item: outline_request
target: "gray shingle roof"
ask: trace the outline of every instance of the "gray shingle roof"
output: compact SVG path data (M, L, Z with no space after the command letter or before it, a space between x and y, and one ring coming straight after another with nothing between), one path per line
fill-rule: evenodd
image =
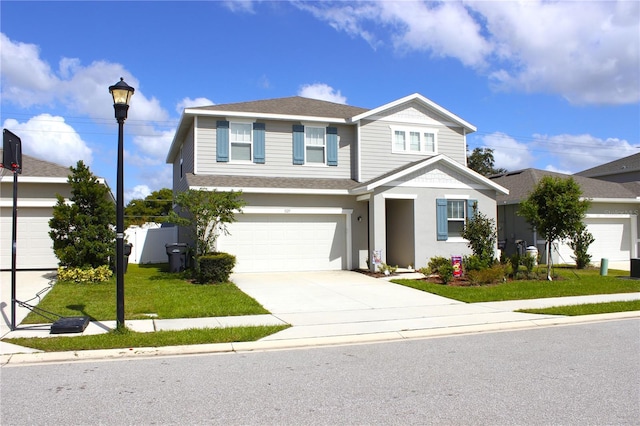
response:
M499 206L501 204L517 203L527 198L534 187L544 176L549 176L563 178L568 178L572 177L581 188L584 197L589 198L627 198L634 199L640 195L640 185L635 185L623 184L579 176L574 176L542 170L530 168L524 170L512 172L503 175L491 177L491 180L506 188L511 192L507 195L498 195L496 200Z
M272 177L256 176L205 175L195 175L187 172L186 176L189 186L215 187L222 188L267 188L309 190L348 190L358 185L356 181L349 179L332 179Z
M579 172L574 175L592 177L603 176L620 173L627 173L635 171L640 171L640 153L629 156L604 164Z
M48 177L46 178L54 177L67 178L71 172L69 168L52 162L44 161L28 155L22 154L22 172L20 176L39 177ZM3 151L0 148L0 157Z
M219 111L227 111L253 113L306 116L310 116L347 119L368 111L368 109L314 99L297 96L291 97L261 100L247 102L224 104L192 108L190 108L196 110Z

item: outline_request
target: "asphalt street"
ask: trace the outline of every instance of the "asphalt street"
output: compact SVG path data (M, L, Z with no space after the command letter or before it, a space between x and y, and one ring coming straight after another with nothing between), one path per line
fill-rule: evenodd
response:
M48 424L89 425L156 424L456 424L528 425L549 424L581 425L588 424L636 425L640 414L640 386L638 356L640 352L640 320L636 318L553 327L380 343L311 348L90 362L5 366L1 370L1 425Z

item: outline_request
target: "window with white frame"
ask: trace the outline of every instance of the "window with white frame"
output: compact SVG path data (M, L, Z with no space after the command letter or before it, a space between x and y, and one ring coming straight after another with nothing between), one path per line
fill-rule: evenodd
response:
M392 152L397 153L412 153L435 154L437 150L437 131L432 129L407 128L393 127L392 130L393 140L392 147Z
M461 237L464 229L467 209L465 200L447 200L447 213L448 235L450 237Z
M305 126L305 148L306 164L325 164L326 155L325 144L325 128L319 127L313 127Z
M231 122L229 125L229 131L230 153L232 161L251 161L252 157L252 123L243 123Z

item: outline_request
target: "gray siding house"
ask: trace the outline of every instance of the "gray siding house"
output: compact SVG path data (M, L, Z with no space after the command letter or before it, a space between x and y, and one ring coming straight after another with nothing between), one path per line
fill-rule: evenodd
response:
M525 241L525 246L535 245L539 253L545 253L545 240L517 213L520 202L527 198L542 177L549 176L564 178L572 177L580 187L584 197L592 202L584 220L585 224L596 240L587 250L592 256L592 263L599 263L603 257L611 261L627 261L638 256L638 239L640 200L640 186L636 182L624 183L613 182L574 175L568 175L535 169L525 169L490 178L496 183L509 189L509 194L499 194L497 198L498 239L505 242L506 255L513 255L517 249L517 241ZM552 243L552 263L574 264L573 251L565 240Z
M431 257L470 254L467 243L459 234L475 203L490 218L496 218L496 195L509 193L506 189L466 167L466 135L477 130L474 126L419 94L414 94L371 110L301 97L291 97L185 109L166 160L173 165L173 188L176 193L190 188L223 191L242 191L246 206L229 227L230 235L219 235L216 249L237 255L236 272L331 270L373 268L378 261L402 267L423 267ZM187 242L187 235L180 231L180 241Z

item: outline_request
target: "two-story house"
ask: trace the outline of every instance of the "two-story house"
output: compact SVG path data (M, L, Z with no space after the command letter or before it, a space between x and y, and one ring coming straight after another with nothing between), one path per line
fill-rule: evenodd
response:
M471 254L460 233L475 204L487 217L496 218L496 195L509 193L503 187L466 167L466 135L477 130L474 126L419 94L414 94L371 110L301 97L292 97L185 109L168 154L167 162L173 164L173 188L175 193L190 188L222 191L239 190L247 205L229 227L230 235L219 235L216 249L237 255L236 272L332 270L374 267L378 261L402 267L423 267L431 257ZM181 241L188 242L186 233L180 232Z

